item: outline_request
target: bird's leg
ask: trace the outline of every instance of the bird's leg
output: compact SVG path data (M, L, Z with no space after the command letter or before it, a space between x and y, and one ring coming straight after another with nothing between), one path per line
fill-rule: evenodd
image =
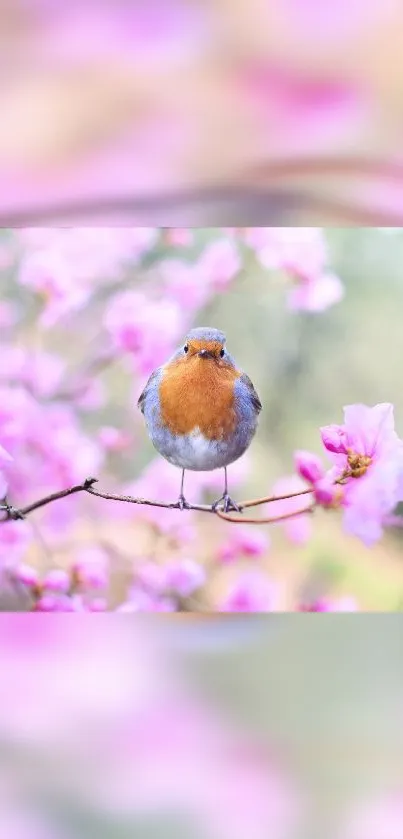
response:
M189 504L186 500L184 496L184 485L185 469L182 469L182 472L181 485L179 498L177 504L180 510L189 509Z
M228 490L228 486L227 467L224 467L225 479L224 492L222 496L212 505L214 512L221 504L223 501L223 511L226 513L232 511L241 512L241 508L233 501L229 495Z

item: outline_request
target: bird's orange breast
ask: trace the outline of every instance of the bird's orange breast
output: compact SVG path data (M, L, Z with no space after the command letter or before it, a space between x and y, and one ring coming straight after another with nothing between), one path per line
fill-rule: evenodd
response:
M234 382L242 374L224 362L194 357L190 359L184 358L172 363L166 367L160 385L159 393L162 423L173 433L179 435L190 434L196 427L209 440L223 440L234 431L237 420L234 395Z

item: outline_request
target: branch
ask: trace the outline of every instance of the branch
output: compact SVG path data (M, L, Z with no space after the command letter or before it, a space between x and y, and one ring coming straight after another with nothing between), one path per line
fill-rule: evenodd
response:
M60 499L82 492L107 500L134 504L138 505L168 509L181 509L179 502L164 502L100 491L94 488L97 478L89 477L82 483L48 495L20 509L12 506L7 502L0 507L5 512L5 516L0 520L0 524L7 521L25 519L30 513ZM183 509L213 514L219 518L234 523L238 522L254 524L272 523L285 520L306 513L312 513L317 504L313 503L303 509L268 519L256 519L243 517L242 515L234 516L213 505L189 504ZM244 501L239 504L240 513L244 509L254 507L262 504L291 499L313 493L313 488L278 496L272 496Z
M127 221L135 216L138 221L140 215L146 223L151 224L173 210L187 218L195 209L220 210L222 216L228 224L228 215L235 216L234 207L248 210L249 224L262 224L267 222L268 211L274 216L279 210L298 214L302 211L349 222L353 225L398 226L402 224L402 211L367 207L348 200L316 195L298 185L292 188L286 184L289 180L327 176L342 176L379 179L382 184L386 181L394 185L403 181L403 167L400 162L351 156L304 158L272 160L249 169L236 185L224 179L204 187L186 188L150 195L137 193L127 196L116 193L93 198L57 202L42 206L33 205L19 208L3 208L0 213L0 226L18 228L70 220L87 213L93 218L113 214L123 215Z

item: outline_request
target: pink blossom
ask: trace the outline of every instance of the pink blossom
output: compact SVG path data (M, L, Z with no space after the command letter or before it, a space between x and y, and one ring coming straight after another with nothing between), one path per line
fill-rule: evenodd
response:
M252 557L260 557L264 555L268 552L270 545L270 538L267 533L257 529L239 525L233 531L223 543L219 547L217 553L217 557L220 562L225 563L232 562L241 556Z
M172 352L178 339L182 334L182 319L179 306L169 300L154 300L142 293L134 291L124 291L114 296L108 304L104 319L105 326L112 340L114 348L117 352L127 352L132 354L138 372L143 374L150 372L156 367L167 359Z
M110 426L103 426L98 433L98 439L103 448L111 452L121 452L128 448L133 446L133 441L130 435L120 429Z
M342 299L344 292L343 286L339 278L327 270L327 250L323 230L318 228L248 228L245 240L254 247L263 266L272 269L285 271L289 276L294 286L288 294L288 303L290 308L316 312L320 312Z
M59 594L44 594L36 601L34 611L39 612L48 612L57 613L81 611L77 606L76 602L70 596Z
M301 450L297 450L294 455L294 460L296 469L301 478L312 484L316 484L320 479L324 477L324 471L321 459L317 456L309 452Z
M225 290L241 269L241 260L239 250L235 242L230 239L222 238L213 242L207 246L201 255L198 267L199 272L205 283L214 290Z
M5 474L2 468L3 465L10 463L12 459L8 452L0 445L0 501L6 496L8 485L7 479Z
M31 530L27 521L16 521L10 520L0 525L0 567L8 567L12 568L21 561L26 552L31 541Z
M266 612L275 610L278 600L278 595L277 588L266 574L256 571L240 574L231 585L226 596L218 606L218 611L223 612Z
M331 475L335 479L351 473L344 487L343 502L345 506L344 523L347 530L356 535L367 545L371 545L381 537L383 530L382 524L385 517L392 512L403 497L401 482L403 463L403 443L397 436L394 425L394 413L392 404L384 403L371 408L364 405L349 405L344 410L344 425L338 428L334 426L326 427L321 430L323 442L334 465Z
M338 302L344 297L344 288L339 277L329 273L324 273L317 277L294 276L296 286L290 291L288 299L290 308L313 312L321 312Z
M136 585L143 589L148 594L153 595L161 595L166 588L166 574L164 565L149 561L147 562L143 562L139 565L136 564L134 575L134 590L136 590Z
M69 573L62 569L55 568L47 572L43 578L41 585L44 592L48 592L64 594L68 593L71 583Z
M348 596L344 596L336 599L322 598L316 600L309 604L303 604L300 609L301 611L308 612L354 612L358 611L358 606L355 598Z
M188 597L196 591L204 586L206 582L206 572L201 564L190 558L184 558L176 560L171 560L164 567L166 584L167 589L184 598Z
M333 424L328 426L321 428L322 441L326 449L331 452L338 454L347 454L348 442L346 429L342 426Z
M76 552L72 568L73 577L77 585L82 589L97 589L101 590L106 589L109 579L109 558L107 552L100 547L90 546L82 549Z
M191 314L206 304L211 296L211 289L200 269L200 263L195 264L177 259L167 259L162 262L159 270L163 283L164 291L168 299L171 299L181 305L184 311Z
M314 488L314 496L317 503L325 508L336 507L343 503L344 495L344 487L341 486L335 483L334 479L329 476L327 476L316 482Z
M312 523L308 514L302 512L301 515L296 515L280 523L290 541L296 544L301 545L305 544L311 536L312 530ZM309 496L300 495L296 497L272 502L266 506L267 516L275 518L280 516L293 514L309 506ZM273 487L273 496L279 496L306 491L306 484L299 476L293 476L285 477L278 480Z
M147 612L176 612L176 605L174 601L167 597L158 597L147 592L144 589L134 586L130 590L126 600L115 610L118 612L132 613Z
M13 352L13 347L7 357L7 363L8 380L14 376L18 379L20 384L26 386L30 393L36 396L48 398L54 395L56 390L61 386L62 378L65 372L65 364L61 358L55 354L42 351L24 350L20 347Z
M76 282L72 276L67 265L58 251L49 250L42 253L31 254L22 265L19 280L21 284L29 287L42 296L45 306L40 318L41 325L45 327L51 327L67 313L81 309L87 301L90 294L90 288L84 286L82 281Z
M21 563L13 570L12 575L13 579L30 588L36 588L39 583L39 573L36 569L29 565Z

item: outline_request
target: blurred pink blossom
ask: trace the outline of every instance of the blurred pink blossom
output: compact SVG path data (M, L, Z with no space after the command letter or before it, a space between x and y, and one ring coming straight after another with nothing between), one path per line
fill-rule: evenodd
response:
M344 293L343 286L339 278L327 270L327 251L322 228L249 228L246 232L246 242L256 250L259 259L263 266L272 270L281 270L288 274L293 284L288 296L289 308L315 312L319 312L340 301Z
M31 529L27 521L11 521L1 524L0 531L0 569L8 568L12 569L16 564L22 560L30 544L32 537Z
M7 492L8 484L6 476L2 468L5 465L11 463L12 459L8 452L0 445L0 500L4 498Z
M115 351L132 353L138 372L142 374L149 373L170 356L178 339L182 334L182 319L179 306L169 300L154 300L144 293L133 291L124 291L113 297L108 304L104 318L105 326L112 340Z
M262 612L275 611L278 604L278 591L277 587L264 572L256 570L240 574L230 586L228 593L225 597L218 605L218 611L223 612Z
M308 604L304 604L300 607L300 611L309 612L354 612L358 611L358 605L356 599L350 596L345 596L336 599L322 598L316 600Z
M190 558L180 558L182 559L172 560L167 563L164 568L166 588L178 595L185 598L193 594L194 592L203 587L207 580L206 572L202 565L196 561Z
M238 248L233 240L225 238L221 238L208 245L202 253L199 264L199 271L203 281L209 287L215 291L224 291L239 272L242 265L241 257Z
M270 538L268 534L255 528L239 525L228 536L226 540L218 547L217 556L219 562L226 563L232 562L242 556L254 558L263 556L267 553L270 547Z
M72 566L72 570L76 584L80 589L85 591L89 589L102 590L107 588L109 580L109 557L107 552L102 548L95 546L90 546L81 549L75 552L75 558Z

